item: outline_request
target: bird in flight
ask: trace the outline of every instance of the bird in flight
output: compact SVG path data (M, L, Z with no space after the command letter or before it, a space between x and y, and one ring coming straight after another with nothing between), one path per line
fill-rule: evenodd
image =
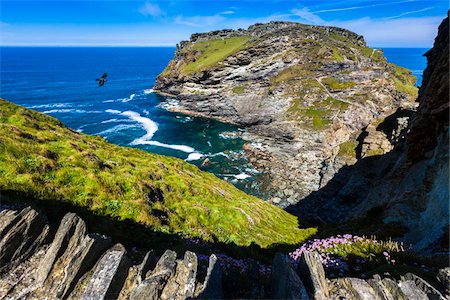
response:
M99 86L103 86L107 80L106 81L107 75L107 73L103 73L102 77L99 80L97 77L96 81L97 81Z

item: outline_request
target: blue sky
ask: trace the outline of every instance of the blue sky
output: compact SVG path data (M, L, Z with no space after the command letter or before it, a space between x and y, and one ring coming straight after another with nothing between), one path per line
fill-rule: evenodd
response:
M275 20L295 21L308 24L336 26L346 28L363 35L371 47L408 47L431 48L439 24L446 15L450 5L447 0L409 0L373 1L361 0L333 1L301 0L297 1L267 0L228 1L224 0L195 1L181 0L148 1L70 0L39 1L1 0L0 21L0 45L80 45L93 46L97 45L146 46L174 45L181 40L188 39L191 33L227 28L246 28L254 23Z

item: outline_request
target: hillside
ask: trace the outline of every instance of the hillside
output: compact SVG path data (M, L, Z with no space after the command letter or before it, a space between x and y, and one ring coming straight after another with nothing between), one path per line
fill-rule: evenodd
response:
M137 149L116 146L107 142L103 138L90 136L69 129L56 119L13 104L0 99L0 186L0 190L17 192L24 196L42 201L60 201L86 208L95 214L112 217L119 220L130 220L160 232L179 234L183 236L198 237L208 241L217 241L245 246L254 243L264 247L277 243L290 244L298 243L315 232L314 229L298 229L297 219L280 209L248 195L211 174L202 172L196 167L178 159L151 154Z
M414 107L413 101L417 96L414 77L409 70L388 63L381 50L368 48L363 37L344 29L332 27L313 26L287 22L272 22L265 24L256 24L245 30L224 30L192 35L191 39L180 43L173 59L157 79L154 89L160 93L176 96L179 106L171 109L183 112L215 118L223 121L235 123L247 128L243 138L249 142L245 149L252 163L267 175L261 186L274 203L283 207L296 203L311 192L325 185L337 170L345 164L353 164L359 156L368 156L385 153L392 148L390 142L374 144L357 156L355 149L358 144L356 139L361 130L370 124L380 122L399 107Z

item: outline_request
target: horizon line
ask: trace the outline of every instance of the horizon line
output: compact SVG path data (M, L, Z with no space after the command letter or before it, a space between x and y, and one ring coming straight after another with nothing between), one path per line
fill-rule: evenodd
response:
M0 45L0 47L43 47L76 48L90 48L99 47L110 48L114 47L121 48L131 48L135 47L144 48L175 48L177 44L171 45L166 44L156 45L118 45L112 44L104 45L100 45L70 44L66 45L56 44L50 44L46 45L38 44L23 44L25 45L20 44L14 45ZM418 46L390 46L368 45L368 47L373 48L406 48L415 49L431 49L430 47Z

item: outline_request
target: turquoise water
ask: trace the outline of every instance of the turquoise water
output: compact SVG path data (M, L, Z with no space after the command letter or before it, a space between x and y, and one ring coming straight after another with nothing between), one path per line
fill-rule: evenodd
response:
M173 55L175 48L88 48L2 47L1 52L1 97L18 104L56 117L73 129L92 135L99 135L115 144L140 148L150 152L177 157L199 166L208 158L210 163L202 169L213 173L250 193L258 195L256 181L259 173L249 165L242 149L244 141L236 136L240 131L239 127L204 118L190 117L167 111L170 100L155 93L151 89L157 76L165 67ZM108 81L100 88L94 80L104 73L108 73ZM232 132L232 136L223 133Z
M115 144L140 148L150 152L178 157L199 166L208 158L210 162L204 169L232 183L250 193L261 196L257 188L258 174L247 161L242 150L243 140L236 136L241 131L238 127L203 118L190 117L167 111L167 107L171 105L171 99L153 93L151 89L157 76L172 58L175 48L171 47L146 47L136 48L104 47L100 48L54 47L0 47L1 64L0 73L0 96L17 104L54 116L70 127L88 134L101 136ZM421 74L426 65L426 60L422 55L427 49L389 49L383 49L388 61L411 69L421 83ZM108 81L100 88L95 81L104 72L108 73Z

